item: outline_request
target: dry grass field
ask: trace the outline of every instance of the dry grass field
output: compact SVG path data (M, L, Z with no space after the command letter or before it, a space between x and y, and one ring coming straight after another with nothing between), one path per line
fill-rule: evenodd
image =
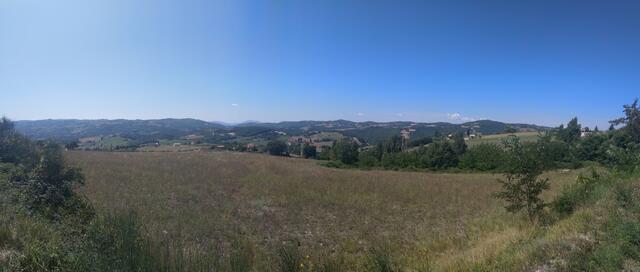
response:
M215 152L67 152L67 158L72 164L82 167L87 183L80 191L100 210L113 211L134 210L155 241L172 240L195 246L227 245L237 239L249 242L259 254L258 263L268 263L272 252L284 244L297 244L302 251L315 256L337 254L349 256L350 265L355 268L369 247L383 244L392 250L392 254L413 268L422 265L449 270L452 264L461 261L469 261L506 245L506 241L527 228L525 220L515 220L502 211L500 202L491 197L491 193L499 189L498 175L348 170L322 167L317 161L243 153ZM552 197L563 185L574 181L579 170L547 172L553 183L547 197Z
M511 134L501 134L487 135L480 138L469 140L465 142L470 146L472 146L483 143L489 143L500 144L505 138L515 136L519 138L521 142L535 142L539 137L539 132L519 132Z

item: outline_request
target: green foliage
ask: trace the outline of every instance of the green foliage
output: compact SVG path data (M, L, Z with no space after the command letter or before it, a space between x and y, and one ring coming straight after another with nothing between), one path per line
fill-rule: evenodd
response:
M373 149L363 151L359 153L358 162L358 166L364 168L371 168L375 167L380 166L380 162L378 156L378 152L377 148L371 148Z
M516 133L517 131L517 129L511 126L507 126L504 130L505 133Z
M448 141L444 140L442 141L437 141L429 145L418 150L418 155L420 159L419 165L420 163L421 168L427 168L436 170L440 169L444 169L457 166L458 160L458 156L454 150L454 146Z
M588 203L593 199L597 198L596 192L599 186L607 185L606 181L611 180L603 176L592 168L589 177L581 174L576 178L576 183L565 188L556 198L551 204L552 210L560 215L565 216L571 214L580 206Z
M464 135L463 132L459 132L454 135L453 140L452 149L455 154L459 156L460 155L464 154L467 150L467 146L464 139Z
M305 144L303 148L302 153L304 158L315 158L317 154L316 153L316 147L312 145L306 144Z
M278 156L288 156L287 150L287 146L285 142L280 140L272 140L267 144L266 149L267 153L271 155Z
M37 156L36 145L34 144L25 137L16 132L13 123L7 118L4 117L0 119L0 162L21 165L25 167L31 167L37 160Z
M528 143L524 146L531 149L538 158L537 159L540 163L543 170L548 170L560 168L578 168L580 165L580 161L578 161L574 155L575 151L573 146L562 141L558 141L553 138L552 134L546 133L545 135L540 135L538 140L534 143Z
M607 148L605 158L606 164L615 169L619 171L626 172L632 172L639 168L638 167L640 162L640 153L638 148L634 147L629 147L627 148L615 146L612 145Z
M465 153L464 153L460 159L460 168L482 171L495 171L499 170L504 166L506 157L505 150L499 145L491 143L482 143L472 147Z
M381 147L381 151L384 153L395 153L403 151L403 139L401 136L397 135L393 135L392 137L382 143Z
M119 215L98 216L90 225L87 230L87 239L84 244L82 251L85 258L94 260L91 262L102 271L160 271L161 267L161 261L158 256L153 256L152 251L152 246L148 240L143 238L143 234L141 229L137 222L135 215L131 214L121 214Z
M550 188L549 180L547 178L543 179L537 179L544 169L544 165L540 160L539 149L532 148L532 145L526 146L521 144L517 138L513 138L504 142L508 154L505 169L504 180L499 180L502 186L502 191L496 192L494 196L507 202L505 207L507 211L514 213L518 212L524 209L530 221L535 222L546 205L540 195L545 190Z
M24 177L14 177L13 182L21 191L21 196L26 207L31 210L39 213L48 218L59 218L68 213L74 213L78 211L83 211L86 204L77 196L73 190L78 185L82 185L84 181L79 169L68 167L64 162L63 156L59 145L51 144L47 144L42 147L39 161L31 171Z
M412 147L420 147L429 144L433 142L433 138L431 137L423 137L421 138L409 141L407 145L411 148Z
M640 258L640 200L637 193L638 187L638 183L619 183L613 188L611 197L614 201L610 205L604 215L606 220L603 225L598 227L596 236L597 242L574 256L568 261L568 270L573 271L632 271L625 267L625 263L632 260L636 263Z
M419 167L419 160L417 152L401 152L399 153L384 153L381 164L387 169L392 169L396 170L401 169L414 169Z
M592 134L582 139L578 144L576 150L576 154L577 158L583 161L595 161L602 162L606 155L606 143L608 139L607 135L603 134Z
M612 126L623 125L625 126L622 129L625 133L631 137L632 141L636 143L640 143L640 106L638 105L638 101L637 97L631 105L624 105L624 112L625 116L617 119L610 122Z
M325 147L324 146L323 151L319 152L316 153L316 159L321 160L331 160L331 153L332 155L331 148L329 147Z
M359 153L358 148L358 144L353 141L349 139L343 139L335 142L334 143L331 149L331 158L332 160L341 162L345 164L350 165L354 164L358 161Z
M556 134L559 139L568 144L572 144L579 140L580 139L581 131L581 126L578 122L578 118L576 117L572 119L571 119L566 128L562 125L557 129Z

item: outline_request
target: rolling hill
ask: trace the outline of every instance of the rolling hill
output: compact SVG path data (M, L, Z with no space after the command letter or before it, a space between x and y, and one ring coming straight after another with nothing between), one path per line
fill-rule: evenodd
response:
M76 120L72 119L56 120L16 121L16 128L29 137L36 140L50 139L65 142L75 141L81 138L110 136L124 138L139 143L190 138L197 138L207 143L244 142L260 139L266 140L285 135L310 135L322 132L337 132L350 137L355 137L366 143L373 144L399 134L403 130L411 131L411 138L418 138L433 135L437 132L445 134L472 129L477 132L487 135L503 132L510 127L520 131L537 131L549 129L546 127L527 124L512 124L488 120L477 121L460 124L455 124L442 122L436 123L398 122L355 122L346 120L324 121L288 121L276 123L261 123L253 122L234 125L227 125L194 119L127 120L123 119L111 120Z

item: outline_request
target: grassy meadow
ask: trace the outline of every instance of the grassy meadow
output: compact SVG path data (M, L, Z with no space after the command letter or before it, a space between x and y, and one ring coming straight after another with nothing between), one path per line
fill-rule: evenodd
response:
M482 138L478 138L465 141L467 145L472 146L483 143L489 143L500 144L504 138L515 136L519 138L521 142L535 142L539 137L539 132L516 132L518 133L504 134L498 134L482 136Z
M328 168L319 165L317 161L269 156L258 154L222 152L98 152L72 151L65 154L70 163L82 167L87 183L79 190L101 211L134 211L148 232L151 240L160 243L171 241L197 249L225 248L237 242L247 244L255 254L255 266L267 270L274 262L278 249L284 246L293 246L313 260L337 258L348 271L362 271L371 248L384 248L392 258L411 271L474 270L474 264L492 259L501 252L509 252L509 244L529 236L535 231L526 220L507 215L491 194L500 188L496 180L501 176L484 173L449 173L370 171ZM565 185L573 183L581 170L561 170L544 174L551 179L552 188L544 196L550 200Z

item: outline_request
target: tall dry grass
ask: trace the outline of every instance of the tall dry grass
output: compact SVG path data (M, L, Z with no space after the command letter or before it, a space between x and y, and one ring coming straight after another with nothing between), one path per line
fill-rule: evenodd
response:
M484 252L502 250L507 241L515 239L527 228L500 211L500 203L490 195L499 189L496 175L347 170L322 167L314 161L243 153L210 152L150 153L68 152L67 158L82 168L88 182L81 190L97 208L109 211L118 210L133 210L140 218L153 240L159 242L175 241L193 248L206 248L214 246L229 248L240 237L258 250L255 261L257 267L272 267L282 246L295 246L302 252L315 254L314 258L330 259L339 255L348 257L344 266L361 268L373 248L382 243L396 261L415 267L450 267L458 261L452 254L464 259L480 257ZM564 185L576 179L576 171L556 171L549 174L553 187L546 197L550 198Z

